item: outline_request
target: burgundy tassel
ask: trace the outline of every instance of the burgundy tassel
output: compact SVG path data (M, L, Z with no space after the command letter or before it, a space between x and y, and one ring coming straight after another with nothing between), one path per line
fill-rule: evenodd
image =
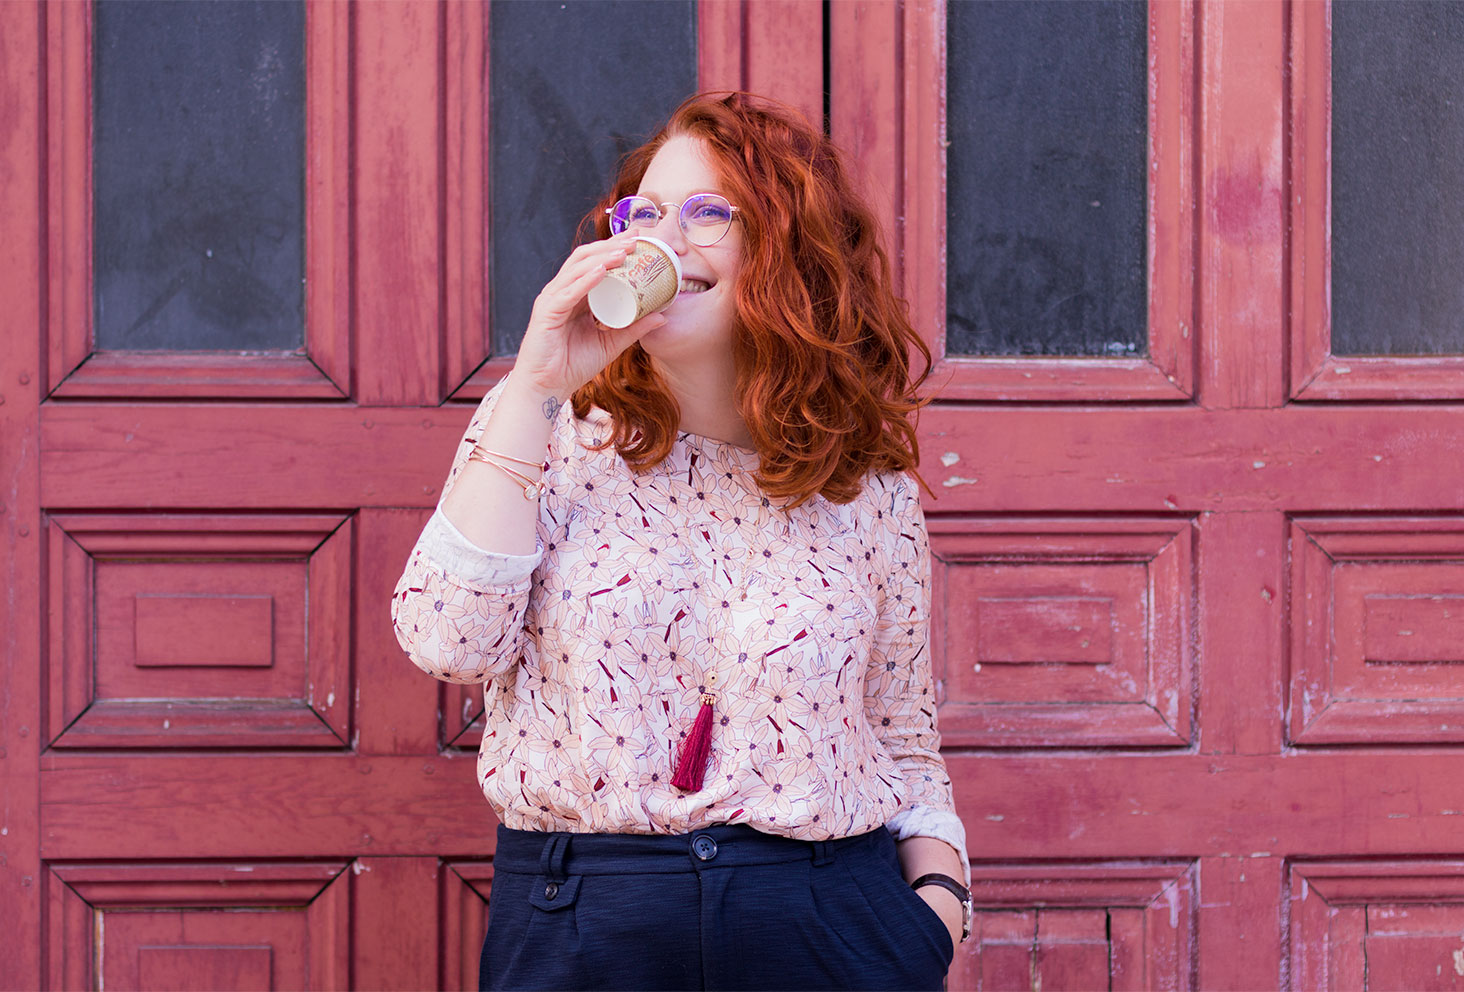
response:
M707 676L707 690L702 693L702 704L689 734L682 747L672 784L682 790L699 791L702 787L711 748L710 743L712 720L712 710L715 697L711 690L715 689L718 680L716 671Z

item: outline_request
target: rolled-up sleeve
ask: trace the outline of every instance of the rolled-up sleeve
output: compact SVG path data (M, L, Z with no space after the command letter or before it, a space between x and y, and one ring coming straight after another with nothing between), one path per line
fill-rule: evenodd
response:
M941 754L929 637L931 594L931 565L929 543L917 485L908 474L884 477L888 487L882 502L882 527L876 528L882 539L877 560L880 567L879 614L865 685L865 713L874 732L896 763L906 788L906 800L887 825L898 841L911 836L932 836L947 843L959 852L967 886L970 875L964 827L955 811L952 784Z
M508 671L517 661L524 646L524 622L533 571L543 556L543 535L536 535L537 551L531 555L506 555L486 551L471 543L447 518L439 504L415 545L393 595L391 611L395 635L411 661L432 677L455 683L480 683ZM444 499L454 485L505 384L501 381L480 404L459 446L443 492Z

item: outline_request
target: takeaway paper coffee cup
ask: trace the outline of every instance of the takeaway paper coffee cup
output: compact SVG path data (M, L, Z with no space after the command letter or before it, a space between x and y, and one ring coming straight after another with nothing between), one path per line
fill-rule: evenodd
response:
M608 272L606 278L589 292L587 299L591 312L601 323L611 328L624 328L651 313L664 309L676 299L681 275L681 266L676 254L668 245L656 238L638 236L632 243L632 250L621 266Z

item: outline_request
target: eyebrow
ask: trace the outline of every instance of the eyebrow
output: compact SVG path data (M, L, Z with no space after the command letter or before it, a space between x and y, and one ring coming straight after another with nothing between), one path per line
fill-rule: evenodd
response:
M679 202L677 201L664 201L658 198L660 194L652 192L638 192L630 195L639 196L653 201L660 205L666 202ZM698 195L708 193L725 197L725 193L716 188L692 190L687 196Z

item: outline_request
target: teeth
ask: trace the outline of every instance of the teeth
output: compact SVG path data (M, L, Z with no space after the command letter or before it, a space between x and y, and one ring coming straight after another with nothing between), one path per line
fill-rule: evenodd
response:
M679 282L678 292L683 293L696 293L708 290L710 287L708 283L698 280L692 280L684 279Z

